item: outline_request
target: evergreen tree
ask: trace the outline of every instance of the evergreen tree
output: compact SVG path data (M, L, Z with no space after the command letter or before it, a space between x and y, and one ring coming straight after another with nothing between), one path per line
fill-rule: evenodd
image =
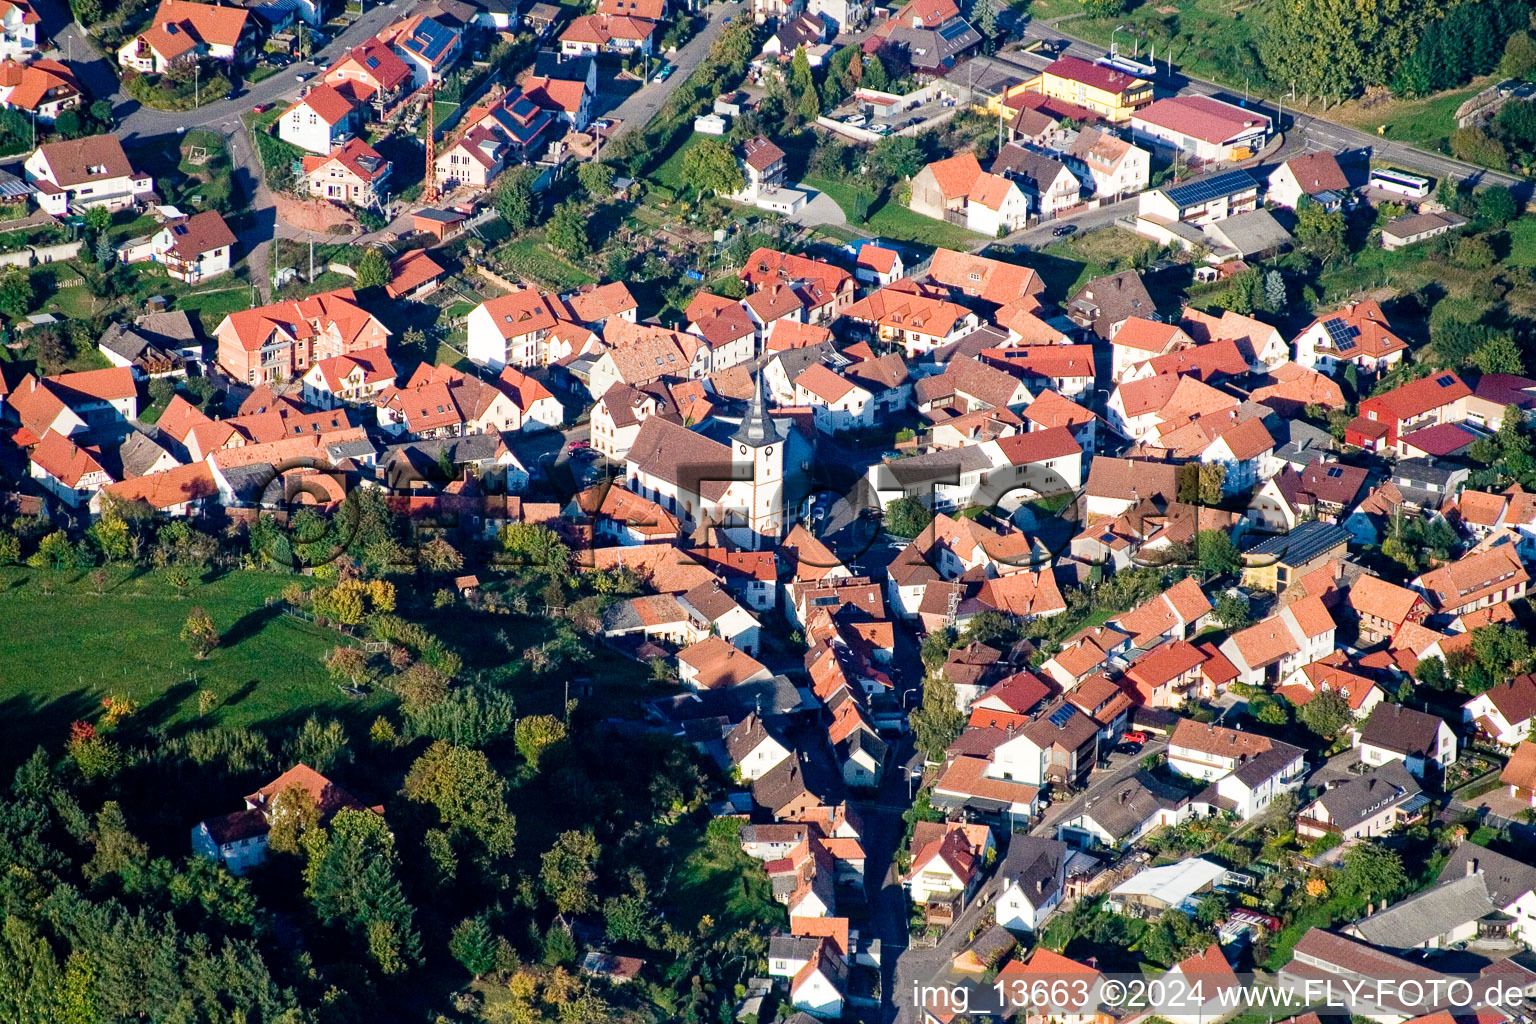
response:
M456 926L450 938L449 949L456 960L477 979L493 970L496 964L497 944L496 938L490 927L487 916L483 913L474 917L465 919Z

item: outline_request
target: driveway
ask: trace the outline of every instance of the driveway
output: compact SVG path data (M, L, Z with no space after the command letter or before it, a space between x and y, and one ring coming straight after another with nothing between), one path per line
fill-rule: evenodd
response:
M652 81L624 100L607 115L621 121L620 135L635 127L647 125L672 93L701 63L715 40L726 27L726 21L750 11L750 7L741 0L731 3L716 5L708 10L708 23L669 60L677 68L665 82Z
M847 225L846 215L839 205L824 193L797 184L791 187L810 193L811 197L806 204L789 220L802 227L812 227L820 225Z

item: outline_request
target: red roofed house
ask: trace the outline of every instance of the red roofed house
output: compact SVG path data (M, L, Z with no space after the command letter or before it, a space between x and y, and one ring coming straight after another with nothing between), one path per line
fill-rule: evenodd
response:
M357 305L353 289L343 288L294 301L287 301L229 314L215 328L219 365L235 379L251 384L270 383L303 376L317 360L383 346L390 332L377 318Z
M40 123L51 124L62 111L81 107L83 91L73 72L62 62L40 59L24 65L8 59L0 67L0 107L20 110L33 114Z
M590 121L593 92L586 80L574 80L530 75L522 84L523 95L531 102L569 124L577 131L584 131Z
M915 175L911 182L909 208L915 212L931 218L964 225L966 208L971 189L983 172L974 152L966 152L958 155L930 163Z
M1478 733L1505 748L1513 748L1530 737L1532 722L1536 717L1536 676L1528 673L1520 675L1473 698L1463 705L1462 722L1474 725Z
M591 14L575 19L559 37L562 56L584 56L604 52L612 53L651 52L659 25L655 22L640 18L619 15Z
M1401 436L1413 430L1438 423L1460 422L1466 418L1466 401L1472 391L1453 371L1434 372L1429 376L1360 402L1360 414L1346 429L1346 443L1375 451L1392 450L1402 455Z
M880 287L884 287L905 276L905 268L900 253L894 249L870 243L860 246L855 264L855 276L857 280Z
M112 483L113 479L102 466L100 448L83 444L54 431L49 431L30 451L30 475L67 505L75 507L90 499L100 488Z
M361 139L353 138L328 156L306 156L303 161L303 175L307 190L311 195L350 205L371 206L382 203L387 193L392 164Z
M1270 117L1205 96L1189 95L1170 97L1154 102L1131 115L1132 132L1139 141L1175 147L1199 161L1225 161L1246 159L1263 147L1271 126Z
M163 74L172 64L206 57L233 62L256 31L256 24L245 9L183 0L162 0L150 26L121 46L117 52L118 63L124 68L143 73Z
M1076 57L1066 56L1054 61L1026 85L1029 90L1087 108L1110 121L1126 121L1137 109L1153 101L1153 87L1150 82L1118 70Z
M182 465L104 486L91 502L90 509L93 514L101 514L103 493L125 501L142 501L154 509L167 515L180 516L191 515L206 506L217 503L219 491L211 466L206 462L199 461L189 465Z
M216 860L238 875L265 860L271 819L280 795L290 790L298 789L319 812L319 822L323 825L341 810L368 811L382 815L382 807L366 807L350 793L301 762L252 795L245 796L246 809L201 822L192 828L191 841L194 853Z
M935 900L949 901L958 896L969 896L983 876L987 858L995 849L990 828L986 825L955 822L919 822L913 834L911 866L904 880L913 901L920 904Z
M1353 363L1361 372L1374 375L1386 370L1403 358L1408 345L1393 332L1379 304L1373 301L1364 301L1320 316L1295 338L1295 361L1304 367L1332 375L1339 363Z
M1326 207L1336 208L1351 191L1349 183L1334 154L1326 151L1318 151L1290 158L1269 174L1265 198L1278 205L1294 209L1304 196L1323 203ZM1337 201L1329 202L1326 193L1336 193Z
M390 278L385 287L386 294L393 299L420 299L434 291L440 285L445 269L432 260L424 249L413 249L404 253L390 263Z
M351 88L344 83L345 93L324 81L309 90L280 117L278 124L280 138L311 153L324 156L353 135L361 121L361 106L355 103Z
M323 75L323 82L336 87L344 93L349 92L381 113L390 109L399 100L410 93L413 81L411 68L383 42L376 38L372 38L352 49L328 68Z
M317 360L302 379L304 402L322 409L333 409L345 404L372 405L380 391L394 384L397 375L384 347L380 346Z
M1475 549L1457 560L1422 574L1411 582L1413 589L1425 595L1437 613L1459 616L1480 609L1507 603L1525 595L1530 578L1513 542L1506 540L1482 549Z
M218 211L208 210L189 216L166 221L159 231L148 237L131 240L118 249L119 260L126 263L149 261L164 264L168 277L194 285L230 270L235 237Z

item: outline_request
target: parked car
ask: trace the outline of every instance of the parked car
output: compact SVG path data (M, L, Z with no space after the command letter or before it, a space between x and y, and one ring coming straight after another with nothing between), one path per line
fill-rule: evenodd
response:
M309 73L302 72L295 75L295 79L300 83L306 82L306 81L313 76Z
M1062 237L1074 233L1077 229L1076 225L1061 225L1055 228L1052 233L1054 237Z
M1135 744L1139 746L1145 744L1149 738L1146 733L1139 731L1131 731L1124 734L1122 738L1123 741Z
M570 442L567 446L567 452L574 453L590 449L591 446L590 441L578 439Z
M289 55L280 53L270 53L265 56L265 62L274 67L283 68L290 66L293 62L293 58Z

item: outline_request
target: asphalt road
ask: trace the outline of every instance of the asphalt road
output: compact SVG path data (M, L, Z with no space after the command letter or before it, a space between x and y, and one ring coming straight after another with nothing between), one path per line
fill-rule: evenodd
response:
M732 3L712 5L707 12L708 23L668 61L677 68L664 83L653 81L625 99L607 115L622 122L618 130L621 135L637 125L643 126L651 120L672 93L701 63L715 40L725 28L727 20L731 20L745 12L750 16L750 6L741 0Z
M1336 123L1318 115L1287 107L1284 113L1289 122L1281 127L1289 133L1285 152L1325 149L1330 151L1363 150L1374 158L1424 172L1440 178L1449 177L1465 180L1477 185L1499 185L1511 188L1520 198L1530 199L1533 183L1515 176L1482 168ZM1162 92L1206 95L1231 103L1240 103L1243 98L1225 86L1189 76L1177 70L1170 73L1165 70L1155 76L1154 85ZM1022 32L1026 39L1066 40L1069 44L1063 52L1090 60L1105 56L1105 49L1074 38L1052 25L1031 20ZM1280 113L1274 106L1250 100L1248 106L1274 116Z

